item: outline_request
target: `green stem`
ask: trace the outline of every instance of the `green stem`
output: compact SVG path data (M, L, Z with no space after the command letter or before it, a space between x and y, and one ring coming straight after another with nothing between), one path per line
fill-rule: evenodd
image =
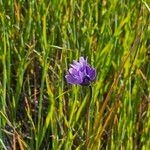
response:
M85 149L88 150L89 139L89 135L90 123L90 104L92 97L92 87L90 84L89 88L90 92L89 99L87 101L87 105L86 109L87 107L86 111L87 109L86 114L86 138Z

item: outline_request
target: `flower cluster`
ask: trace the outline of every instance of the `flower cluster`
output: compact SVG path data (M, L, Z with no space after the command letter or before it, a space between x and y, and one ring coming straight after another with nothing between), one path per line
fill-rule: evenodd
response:
M71 67L68 72L68 74L64 77L66 78L68 83L72 84L76 84L84 86L86 86L90 85L90 84L94 79L95 81L96 75L96 69L91 67L90 66L87 62L87 57L85 60L84 57L80 57L79 60L79 62L78 62L74 60L73 62L74 63L70 65Z

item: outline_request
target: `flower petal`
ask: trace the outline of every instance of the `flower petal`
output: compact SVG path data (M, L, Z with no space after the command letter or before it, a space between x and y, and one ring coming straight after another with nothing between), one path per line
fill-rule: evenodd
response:
M73 65L78 66L80 66L80 63L75 60L73 60Z
M84 77L84 73L80 71L79 72L79 77L82 83Z
M69 73L73 75L74 76L78 76L79 74L79 72L74 68L70 68L69 71Z
M84 57L80 57L79 59L79 63L84 64L82 65L87 65L87 57L85 60Z
M74 64L70 64L70 66L78 71L79 69L80 71L80 66L78 66Z
M96 69L89 66L86 66L86 72L88 76L89 76L91 81L95 79L96 75Z
M76 78L71 75L66 75L65 78L66 78L68 83L73 84L80 84L82 82L80 78L80 76L76 77Z

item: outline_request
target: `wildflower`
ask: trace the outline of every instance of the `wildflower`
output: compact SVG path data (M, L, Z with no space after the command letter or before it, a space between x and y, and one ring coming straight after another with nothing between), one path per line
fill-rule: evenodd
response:
M94 79L95 81L96 75L96 69L91 67L90 66L87 62L87 57L85 60L84 57L80 57L79 60L79 62L78 62L74 60L73 62L74 63L70 65L71 67L68 72L68 74L64 77L66 78L68 83L72 84L76 84L84 86L90 85L90 84Z

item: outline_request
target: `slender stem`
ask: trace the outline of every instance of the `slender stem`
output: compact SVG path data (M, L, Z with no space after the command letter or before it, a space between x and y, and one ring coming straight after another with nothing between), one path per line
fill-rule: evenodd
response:
M92 97L92 86L90 85L89 87L90 93L89 97L87 101L87 105L86 109L87 107L86 116L86 138L85 149L88 150L89 139L89 135L90 123L90 104Z

